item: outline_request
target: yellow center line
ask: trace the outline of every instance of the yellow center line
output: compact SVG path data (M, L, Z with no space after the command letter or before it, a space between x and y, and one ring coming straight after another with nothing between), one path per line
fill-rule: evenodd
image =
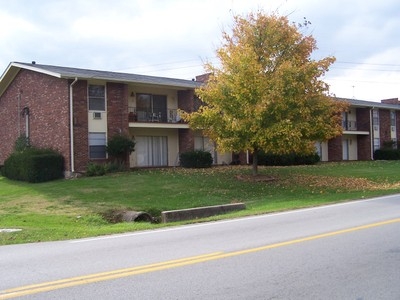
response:
M136 267L122 269L106 272L97 273L89 275L75 277L43 283L24 286L0 291L0 299L9 299L59 289L120 278L157 271L205 262L215 260L241 255L262 251L319 239L338 235L371 228L400 222L400 218L364 225L336 231L311 236L287 241L238 251L223 253L225 252L216 252L208 254L173 260L152 264Z

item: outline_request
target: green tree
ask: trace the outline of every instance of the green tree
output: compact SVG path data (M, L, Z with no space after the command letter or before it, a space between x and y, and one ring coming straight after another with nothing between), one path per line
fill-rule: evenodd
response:
M330 99L328 85L320 79L336 59L332 57L327 57L320 60L311 59L311 54L316 48L316 40L310 35L304 35L300 32L310 23L298 24L290 23L287 17L275 15L267 15L259 11L245 17L235 16L231 35L223 31L223 45L216 51L220 63L216 66L208 62L204 67L210 76L206 84L196 91L203 104L197 112L181 114L193 129L202 129L204 133L217 143L219 150L236 152L250 150L253 154L253 175L257 174L257 159L259 151L278 154L297 153L309 153L315 150L314 145L315 141L324 141L341 134L340 113L346 105Z
M119 135L115 135L109 139L107 147L107 151L108 153L112 158L118 162L124 162L126 163L129 154L131 154L134 150L135 145L135 141L131 138L129 136L118 134Z

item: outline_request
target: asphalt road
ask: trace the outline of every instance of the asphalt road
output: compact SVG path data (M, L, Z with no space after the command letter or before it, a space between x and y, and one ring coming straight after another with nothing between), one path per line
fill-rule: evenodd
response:
M341 204L247 218L176 227L166 229L59 242L0 246L0 299L22 298L27 299L352 299L356 300L377 299L400 299L400 195L390 196Z

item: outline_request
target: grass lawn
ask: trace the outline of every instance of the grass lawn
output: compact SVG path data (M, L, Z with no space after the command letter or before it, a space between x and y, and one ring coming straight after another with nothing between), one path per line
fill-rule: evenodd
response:
M18 232L0 232L0 245L78 238L156 228L172 224L127 223L111 224L101 217L102 213L113 209L146 211L154 215L166 210L243 202L248 206L246 210L206 219L213 220L266 213L389 194L400 193L400 161L372 161L368 162L325 163L312 166L272 167L259 167L260 176L257 181L251 178L251 166L234 166L216 167L209 169L184 169L178 168L137 170L127 173L114 174L101 177L86 177L35 184L12 181L0 176L0 228L17 228L23 230Z

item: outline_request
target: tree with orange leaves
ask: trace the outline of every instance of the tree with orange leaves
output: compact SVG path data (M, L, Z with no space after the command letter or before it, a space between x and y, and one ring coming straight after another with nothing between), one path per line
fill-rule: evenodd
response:
M223 31L223 45L216 51L220 63L216 66L208 62L204 67L210 75L208 82L196 91L203 104L198 111L191 113L182 113L183 118L189 122L191 128L203 130L204 134L215 141L219 150L236 152L250 150L253 154L253 175L257 174L258 152L263 151L277 154L298 153L310 153L315 151L314 142L327 140L342 134L341 112L347 108L344 103L333 101L329 95L329 86L320 78L327 72L330 65L335 61L335 57L327 57L320 60L311 59L311 54L317 48L315 39L310 35L301 34L302 29L306 28L309 22L305 20L303 24L290 23L287 17L274 14L267 15L259 11L255 13L250 13L247 17L235 16L231 35Z

